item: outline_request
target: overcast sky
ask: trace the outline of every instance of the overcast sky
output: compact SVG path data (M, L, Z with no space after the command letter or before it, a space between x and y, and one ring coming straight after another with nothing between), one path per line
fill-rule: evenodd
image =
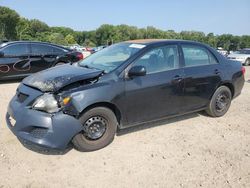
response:
M184 30L191 30L202 31L206 33L213 32L216 34L230 33L236 35L250 35L250 0L121 0L40 0L0 0L0 6L7 6L17 11L22 16L31 19L35 18L47 23L49 26L63 26L70 27L76 30L92 30L97 28L103 24L112 24L116 25L121 24L126 24L141 27L152 26L166 30L174 30L178 32Z

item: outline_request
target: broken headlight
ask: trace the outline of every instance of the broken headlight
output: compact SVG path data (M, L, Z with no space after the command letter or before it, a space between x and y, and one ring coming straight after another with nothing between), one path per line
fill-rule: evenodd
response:
M59 111L60 109L57 101L54 96L55 95L45 93L45 94L41 96L36 99L32 106L33 109L43 111L50 113L54 113Z

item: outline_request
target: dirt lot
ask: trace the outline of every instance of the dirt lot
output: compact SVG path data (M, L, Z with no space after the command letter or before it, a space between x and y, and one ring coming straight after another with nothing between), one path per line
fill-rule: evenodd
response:
M208 117L198 113L192 114L162 122L142 126L124 131L119 134L111 145L102 150L89 153L82 153L72 149L63 153L46 152L42 154L28 149L22 145L8 129L5 122L5 115L8 102L14 94L18 83L8 83L0 85L0 119L0 188L7 187L103 187L237 187L250 187L250 82L246 81L244 88L241 96L234 100L229 112L224 117L216 119ZM247 71L246 80L250 80L250 67L247 67Z

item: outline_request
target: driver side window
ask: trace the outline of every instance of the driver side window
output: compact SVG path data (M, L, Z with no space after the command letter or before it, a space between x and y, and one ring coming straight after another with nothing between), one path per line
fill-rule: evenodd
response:
M153 49L147 52L134 63L134 66L143 66L146 68L147 74L151 74L159 72L163 72L169 70L175 69L178 68L179 65L178 48L176 45L166 45L168 46L158 47Z

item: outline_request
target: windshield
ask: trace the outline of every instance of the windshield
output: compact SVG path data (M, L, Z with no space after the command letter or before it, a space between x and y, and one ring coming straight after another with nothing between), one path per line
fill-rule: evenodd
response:
M145 45L126 43L119 43L114 45L113 45L102 50L98 52L79 62L80 67L81 66L85 66L89 68L94 68L102 70L104 70L105 74L110 72L118 67L129 58L141 49L145 47Z
M238 54L250 54L250 50L241 50L234 53Z

